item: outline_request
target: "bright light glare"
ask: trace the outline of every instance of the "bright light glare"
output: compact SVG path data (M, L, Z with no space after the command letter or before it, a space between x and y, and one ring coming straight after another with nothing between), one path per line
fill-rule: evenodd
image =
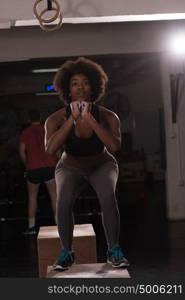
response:
M185 56L185 33L184 35L180 35L175 37L171 42L171 48L173 52L179 55L183 55L184 54Z

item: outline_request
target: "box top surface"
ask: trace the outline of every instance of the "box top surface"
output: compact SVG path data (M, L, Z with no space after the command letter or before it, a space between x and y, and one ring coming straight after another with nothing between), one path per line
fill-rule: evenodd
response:
M73 236L76 237L96 236L95 235L95 234L92 224L78 224L80 225L75 225L74 228ZM38 239L58 238L59 236L57 226L42 226L44 227L40 227L39 233L38 235Z

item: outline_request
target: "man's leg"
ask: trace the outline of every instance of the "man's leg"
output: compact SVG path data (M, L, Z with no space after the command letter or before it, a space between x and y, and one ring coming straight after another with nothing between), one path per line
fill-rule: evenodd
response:
M39 187L40 184L34 184L29 181L27 181L28 199L28 212L29 224L29 228L34 227L35 225L35 219L37 208L37 199Z
M56 215L56 184L55 179L51 179L51 180L45 182L50 198L51 202L52 209L54 214L54 218Z

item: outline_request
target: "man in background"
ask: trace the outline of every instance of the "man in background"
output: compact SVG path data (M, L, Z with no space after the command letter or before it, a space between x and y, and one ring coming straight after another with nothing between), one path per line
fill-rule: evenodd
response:
M34 109L34 110L29 111L29 118L31 122L31 125L25 128L22 132L20 136L19 153L22 161L26 169L26 176L28 195L28 228L25 233L27 235L37 234L36 227L36 223L37 201L40 183L44 182L45 183L51 200L51 204L54 215L56 221L56 195L55 172L56 158L53 157L45 152L44 144L44 140L45 132L44 127L40 121L40 115L39 111Z

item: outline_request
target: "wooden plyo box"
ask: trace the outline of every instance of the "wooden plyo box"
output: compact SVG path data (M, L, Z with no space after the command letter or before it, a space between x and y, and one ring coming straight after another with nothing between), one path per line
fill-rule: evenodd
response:
M52 266L49 266L47 270L47 277L50 278L130 278L130 276L127 270L128 269L118 268L120 269L113 268L110 264L104 263L97 263L95 264L75 264L71 266L68 270L62 271L57 271L53 270Z
M44 227L40 227L39 233L37 238L38 258L39 273L39 277L46 277L47 271L47 267L53 264L56 259L59 255L62 247L57 228L57 226L48 226ZM75 253L75 260L76 264L89 264L97 262L96 247L96 238L94 230L91 224L82 224L74 226L73 239L73 250Z

